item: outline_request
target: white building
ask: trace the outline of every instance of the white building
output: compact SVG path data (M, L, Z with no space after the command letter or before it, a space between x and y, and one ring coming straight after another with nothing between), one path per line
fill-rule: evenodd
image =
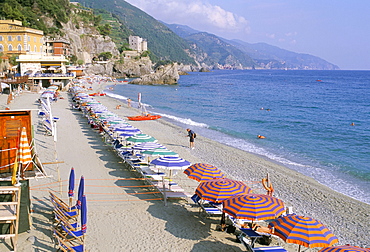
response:
M130 49L135 50L139 52L142 52L147 51L147 41L144 39L138 36L129 36L129 45Z

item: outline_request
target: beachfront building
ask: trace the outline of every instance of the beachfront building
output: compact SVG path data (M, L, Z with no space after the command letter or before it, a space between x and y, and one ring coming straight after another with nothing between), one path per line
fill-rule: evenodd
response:
M58 39L52 38L54 39L46 39L45 44L45 55L50 56L62 56L62 55L68 58L69 57L71 56L71 46L69 41L62 39Z
M4 56L8 56L28 54L42 54L43 50L43 31L22 26L22 22L17 20L0 20L0 52L2 52Z
M30 77L27 78L30 80L40 88L49 86L52 84L56 84L61 85L61 88L63 88L65 84L75 77L75 74L67 73L66 64L68 61L65 56L46 56L41 54L39 55L19 55L19 57L16 61L19 63L19 71L22 76L26 74Z
M143 52L148 50L147 45L147 41L144 39L138 36L129 36L129 45L130 49L140 52Z

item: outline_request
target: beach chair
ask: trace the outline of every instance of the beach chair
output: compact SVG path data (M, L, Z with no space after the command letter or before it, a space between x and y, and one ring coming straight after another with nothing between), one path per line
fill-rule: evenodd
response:
M73 241L83 243L84 241L84 234L82 230L78 225L72 224L67 221L63 218L61 218L59 224L53 227L53 233L54 233L64 241L69 242Z
M244 234L242 232L238 237L238 238L240 241L245 247L247 252L288 252L287 250L280 246L262 247L253 248L248 242L248 240Z
M53 236L55 239L58 246L58 251L66 251L70 252L72 251L79 252L83 252L85 251L84 247L84 243L73 241L66 241L57 234L59 233L53 232Z
M54 222L55 220L54 226L56 227L61 223L67 223L74 229L72 230L77 230L77 229L79 226L77 220L77 218L70 218L70 217L65 215L60 209L54 209L53 214L54 212Z
M71 207L61 199L53 193L49 191L50 199L54 207L54 211L58 211L62 214L68 218L77 218L78 214L78 210L76 206L73 206Z
M47 135L52 135L52 131L53 132L50 120L46 119L43 119L42 121L42 125L45 130Z
M191 198L195 204L197 204L200 208L199 212L203 212L208 216L221 216L222 214L222 210L218 209L220 208L215 207L208 201L201 200L201 198L196 194L194 194Z

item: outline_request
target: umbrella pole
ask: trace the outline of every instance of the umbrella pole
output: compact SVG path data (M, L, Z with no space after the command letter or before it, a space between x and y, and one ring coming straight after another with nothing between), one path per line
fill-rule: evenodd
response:
M165 183L164 176L162 176L162 181L163 189L164 201L164 205L167 206L167 199L166 192Z

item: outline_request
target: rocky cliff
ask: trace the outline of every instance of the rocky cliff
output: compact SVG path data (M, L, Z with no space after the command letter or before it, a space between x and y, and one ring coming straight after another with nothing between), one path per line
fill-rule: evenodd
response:
M139 78L133 80L129 83L134 84L148 85L157 84L177 84L177 83L179 79L178 68L177 63L167 65L158 67L154 73L149 74L142 76Z
M124 56L123 61L118 61L114 64L113 69L113 75L117 77L121 77L125 76L130 77L137 77L149 74L152 72L152 66L153 64L149 57L140 57L137 59L132 59Z
M72 48L72 54L77 56L77 58L83 60L85 64L88 63L92 63L92 59L98 55L103 52L111 52L114 57L118 57L119 53L115 43L107 36L105 37L99 34L99 33L95 27L89 23L81 22L77 25L70 21L63 25L64 39L70 41Z

